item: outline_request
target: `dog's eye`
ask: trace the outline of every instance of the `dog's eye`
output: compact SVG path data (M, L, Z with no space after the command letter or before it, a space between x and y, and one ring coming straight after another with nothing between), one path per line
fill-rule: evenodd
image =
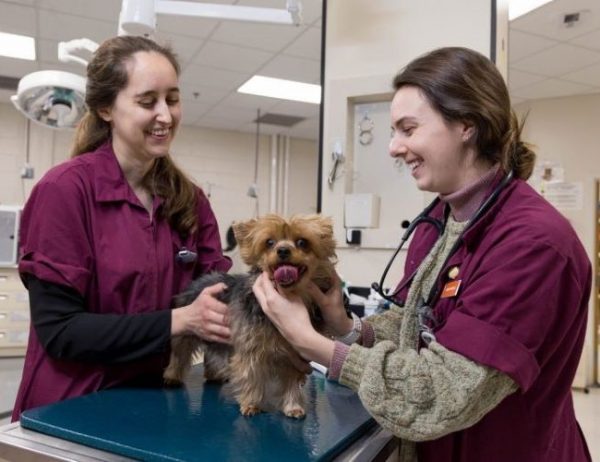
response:
M308 242L304 239L298 239L296 242L296 247L298 247L300 249L306 249L308 246Z
M273 239L267 239L266 244L267 248L272 248L275 244L275 240Z

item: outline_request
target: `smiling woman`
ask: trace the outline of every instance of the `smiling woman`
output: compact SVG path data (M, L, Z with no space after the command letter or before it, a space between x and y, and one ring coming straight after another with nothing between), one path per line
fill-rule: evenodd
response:
M150 385L162 384L162 372L168 361L169 342L172 336L195 335L210 341L227 342L229 334L224 305L215 298L223 286L210 287L188 305L172 310L172 297L186 287L193 278L213 270L226 271L232 263L222 255L217 222L206 197L173 163L169 151L181 118L178 80L179 66L171 50L142 37L117 37L102 43L89 65L86 98L88 111L77 129L72 159L51 169L36 185L24 209L21 226L19 271L30 293L32 329L28 345L24 372L13 414L15 421L23 410L110 387L132 383ZM183 250L195 258L179 261L174 256Z

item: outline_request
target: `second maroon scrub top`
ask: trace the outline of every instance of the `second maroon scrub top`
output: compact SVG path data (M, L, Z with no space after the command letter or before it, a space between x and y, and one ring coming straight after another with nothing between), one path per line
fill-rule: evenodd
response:
M591 265L583 247L572 227L563 216L524 181L514 179L502 192L491 209L463 235L462 245L440 271L439 288L455 279L461 281L458 295L440 299L433 307L437 322L434 331L438 343L478 363L503 371L516 382L519 388L473 426L432 441L417 444L419 462L579 462L592 460L574 414L571 387L584 343L591 283ZM433 226L423 225L418 228L407 255L404 275L409 277L428 253L438 236ZM444 204L440 205L429 214L436 218L442 218ZM399 294L399 300L406 298L408 287Z
M172 297L184 289L195 277L213 270L227 271L232 264L222 253L217 222L206 197L198 190L198 231L184 240L159 213L163 199L154 197L152 219L130 188L117 161L110 142L106 142L95 151L78 156L50 170L34 188L22 215L20 238L20 272L25 278L28 273L41 280L73 288L83 297L86 309L91 313L120 315L162 312L169 320L161 325L169 328ZM107 388L145 377L159 379L168 361L169 343L167 334L164 346L155 354L136 360L113 364L57 359L48 356L41 345L32 325L22 380L12 418L17 420L22 410ZM197 253L197 260L193 262L178 262L175 255L184 248Z

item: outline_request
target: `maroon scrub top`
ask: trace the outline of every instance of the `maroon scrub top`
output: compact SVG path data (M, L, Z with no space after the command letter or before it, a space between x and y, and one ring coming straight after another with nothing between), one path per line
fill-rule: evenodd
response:
M22 215L19 244L20 254L19 272L35 275L39 279L73 288L84 298L86 309L94 313L129 314L166 310L172 308L172 297L184 289L196 276L213 270L227 271L232 263L222 253L217 222L206 197L198 189L198 231L184 240L172 229L166 220L157 217L163 200L155 196L153 202L153 220L129 187L109 141L93 152L81 155L53 168L41 179L32 192ZM96 363L53 359L47 355L37 338L35 331L31 326L22 380L13 413L13 421L24 410L122 384L140 378L157 381L168 361L168 344L164 353L125 363L105 365ZM175 260L175 254L184 247L199 255L195 262L183 264Z
M505 188L489 211L465 233L463 243L440 272L439 288L443 287L459 268L460 289L456 296L440 299L433 308L439 325L434 329L438 343L474 361L505 372L518 384L519 390L508 397L473 426L432 441L417 444L419 462L574 462L591 461L585 440L575 419L571 389L584 342L591 285L591 266L582 244L566 219L523 180L514 180ZM434 226L424 224L418 228L407 254L405 275L412 275L438 238ZM444 205L440 204L430 215L441 219ZM408 288L399 294L399 299L405 299ZM502 174L495 179L496 186Z

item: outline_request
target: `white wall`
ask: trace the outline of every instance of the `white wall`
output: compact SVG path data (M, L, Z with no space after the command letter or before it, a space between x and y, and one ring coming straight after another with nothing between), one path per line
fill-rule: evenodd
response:
M565 182L579 182L583 184L583 206L581 210L569 210L561 212L570 220L584 246L592 262L594 257L595 207L595 180L600 178L600 104L600 94L593 94L531 101L517 105L515 109L521 117L528 114L522 136L524 140L532 143L538 156L538 162L548 161L560 164L564 169ZM592 382L593 352L593 297L591 298L589 315L588 330L583 360L586 364L586 384Z
M489 56L491 44L491 1L479 0L455 0L448 2L433 0L410 1L386 0L371 2L360 0L329 0L327 6L325 84L325 106L323 148L322 212L334 218L336 237L341 245L338 251L339 261L338 268L343 277L357 285L368 285L379 277L391 253L390 249L362 248L348 248L345 244L345 232L343 228L343 214L344 194L352 192L353 158L354 109L353 104L391 100L391 82L394 75L413 58L435 48L445 46L467 46ZM343 143L346 156L340 177L331 188L327 183L327 175L332 165L330 153L337 140ZM374 194L387 187L384 183L373 185ZM390 231L400 236L400 222ZM398 280L400 273L390 275L390 281ZM397 197L397 207L402 207L402 197ZM398 210L391 209L387 213L398 214ZM506 26L498 29L506 34ZM370 241L367 230L364 237ZM387 151L379 154L387 157ZM402 252L400 260L405 259Z
M255 160L255 134L182 126L179 131L172 148L174 160L211 196L211 203L218 219L223 240L227 228L233 221L253 218L255 210L255 200L247 196L247 191L254 178ZM20 171L25 163L26 153L26 119L9 104L0 104L0 204L23 204L36 181L52 166L68 158L74 131L56 131L30 123L30 163L35 169L35 178L31 180L21 180ZM314 213L316 209L316 200L318 161L317 143L309 140L290 139L290 179L288 185L288 213ZM270 136L260 136L258 183L259 189L259 213L263 214L269 211L271 152Z

